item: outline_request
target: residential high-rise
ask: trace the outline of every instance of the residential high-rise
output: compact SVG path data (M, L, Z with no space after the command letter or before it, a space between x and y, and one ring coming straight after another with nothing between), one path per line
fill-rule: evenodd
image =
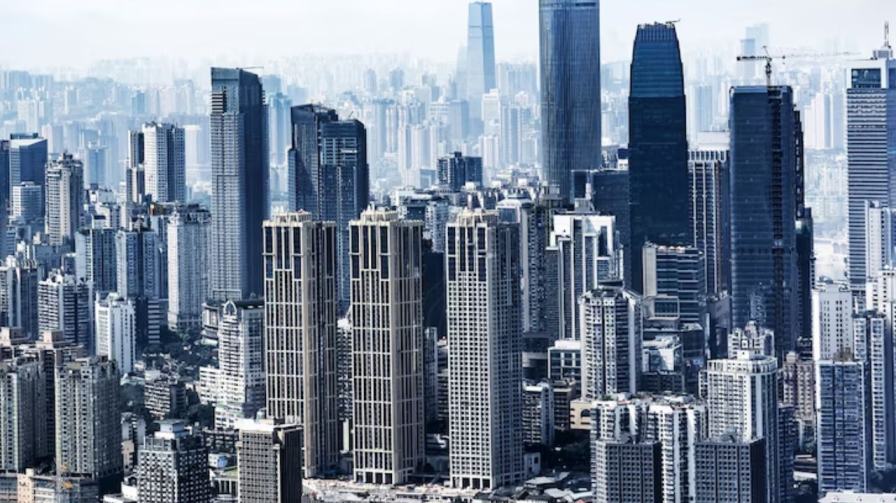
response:
M688 211L689 203L688 151L686 129L686 110L682 66L678 40L674 23L657 23L638 26L632 58L629 100L629 157L632 288L638 291L642 288L642 248L647 241L663 245L685 245L691 243Z
M109 292L117 290L117 273L116 240L117 228L106 228L89 227L81 229L75 236L76 276L92 282L94 293L103 295Z
M707 423L707 413L705 405L690 396L667 395L661 398L655 398L648 405L644 424L641 427L647 438L659 442L661 447L661 473L663 500L672 503L683 503L689 501L694 501L695 489L694 479L696 475L693 464L695 454L694 445L697 440L703 438Z
M704 149L699 147L689 152L690 159L688 165L690 184L690 220L693 243L703 254L706 265L706 291L710 294L716 294L728 289L728 280L729 268L727 264L730 242L728 215L729 197L729 155L727 150Z
M353 459L354 477L357 482L384 484L403 484L425 462L424 413L422 275L422 221L399 220L398 211L370 210L362 212L360 219L351 222L350 234L352 349Z
M53 379L52 375L46 376L40 362L26 357L6 359L0 363L0 427L0 469L11 472L21 472L36 465L38 460L48 455L47 448L48 435L52 435L56 432L48 432L45 414L47 411L46 400L52 401L54 397L47 397L45 379Z
M661 453L660 443L656 441L642 441L632 435L624 434L613 440L598 439L592 440L592 490L595 503L633 502L650 503L662 502Z
M304 477L317 477L336 465L338 454L337 377L336 344L337 322L337 301L336 228L332 222L314 222L309 212L279 214L264 224L265 336L264 340L267 401L267 415L298 424L303 428Z
M122 468L119 384L120 375L115 363L104 357L78 358L62 365L56 370L55 387L55 463L58 476L79 476L97 479L102 485L113 484L121 476Z
M868 277L868 270L866 266L865 217L866 206L874 201L890 208L896 208L896 194L890 182L896 171L896 158L891 154L896 148L896 77L896 60L893 56L893 51L888 44L875 52L870 60L850 64L847 76L846 106L848 179L849 269L850 284L854 291L861 292Z
M211 207L210 278L212 297L220 300L249 298L253 293L260 296L263 292L262 247L262 224L269 214L269 164L267 118L264 92L258 76L241 69L211 68L212 83L210 129L212 187Z
M555 287L557 292L557 315L559 319L559 327L547 327L548 333L567 339L580 337L579 300L582 294L598 287L601 282L619 280L622 276L621 264L622 258L616 231L617 227L615 217L611 215L602 215L592 212L557 213L553 217L553 223L547 255L555 257L556 277L546 277L545 282Z
M466 98L475 117L479 117L479 112L483 94L487 93L496 88L497 84L496 79L495 47L492 6L490 2L475 1L470 3L468 7L468 25L465 67L466 77Z
M642 332L641 297L628 290L611 286L600 286L583 294L579 300L580 332L579 338L582 342L582 398L591 400L618 393L635 393L638 389L641 366L641 346Z
M452 191L459 191L468 183L473 183L480 187L483 182L483 165L481 157L464 156L461 152L455 152L450 156L438 159L437 175L438 182Z
M539 33L540 47L542 172L544 180L556 190L563 199L571 200L571 175L573 170L598 168L601 164L601 102L596 97L601 95L600 46L600 10L598 0L539 0Z
M133 371L136 355L136 321L135 308L133 302L114 293L110 293L104 298L98 298L95 302L95 355L104 356L115 362L121 374L127 374Z
M555 423L554 392L552 385L545 380L538 383L526 383L523 388L523 408L521 412L522 416L523 441L526 446L535 446L539 445L552 446L554 442Z
M730 434L739 442L748 443L757 439L764 439L765 477L765 501L769 503L781 502L781 494L785 489L780 473L779 454L777 360L773 357L749 351L741 351L734 355L729 355L729 359L709 360L705 373L706 399L709 420L707 431L709 438L713 439Z
M302 495L302 446L303 436L301 428L297 425L278 423L272 420L243 420L238 423L239 439L237 446L237 464L239 468L239 503L301 503Z
M24 336L29 340L36 340L39 334L38 327L39 314L38 301L38 289L40 274L40 269L37 261L33 260L8 256L0 267L0 318L1 326L20 328Z
M218 323L218 336L219 396L215 409L215 427L219 429L233 429L239 419L252 419L265 404L264 341L264 302L254 299L246 301L228 301L221 308Z
M892 267L896 262L896 222L894 218L894 210L884 205L880 202L875 200L865 203L864 221L865 227L864 239L865 255L865 273L866 281L873 281L887 266Z
M817 361L830 359L844 350L855 354L856 348L853 333L853 296L848 286L844 285L827 284L818 286L812 293L812 325L813 359Z
M165 253L167 249L161 241L158 233L142 224L137 224L131 229L119 229L116 234L117 292L120 296L134 300L136 312L137 344L141 348L148 344L158 343L160 339L160 328L163 323L162 314L162 300L165 296L164 286L167 282Z
M817 388L816 394L817 424L816 436L818 463L818 496L823 497L827 492L842 491L866 492L869 486L873 463L871 438L872 434L871 415L868 410L869 398L869 372L865 363L854 359L847 353L836 354L833 358L816 362L817 374L816 378Z
M83 167L81 161L75 159L71 154L66 153L47 164L44 186L46 210L45 229L48 238L49 244L73 246L74 233L80 228L82 211L83 189Z
M724 435L715 439L699 441L695 443L695 501L700 502L734 503L757 502L767 501L767 484L765 480L768 460L764 458L766 453L764 438L744 441L736 435Z
M896 352L892 333L887 316L873 310L853 316L853 333L855 341L855 355L859 361L865 361L869 371L870 408L872 427L872 449L873 465L875 470L882 470L896 459L896 424L889 420L896 410Z
M348 308L349 290L348 237L349 222L358 217L369 203L369 168L367 160L366 133L364 125L356 120L340 120L335 111L315 104L292 107L292 125L293 137L292 148L288 151L289 173L286 180L290 211L306 210L317 220L335 222L337 231L338 294L341 312Z
M800 325L798 307L800 296L798 287L796 237L797 208L798 174L801 157L801 129L794 105L792 88L784 86L735 87L731 93L731 110L730 119L731 141L730 197L731 203L731 277L732 319L734 326L743 326L752 319L775 332L776 356L782 360L786 353L795 348Z
M211 214L199 206L177 207L168 218L166 242L168 262L167 266L168 304L167 322L169 330L178 331L197 330L201 325L202 305L207 300L209 292L209 245Z
M89 284L75 279L73 275L65 274L58 270L53 270L47 279L39 282L38 287L38 329L40 333L60 330L62 341L72 344L81 344L90 351L94 342L92 337L93 313L94 308Z
M202 435L189 432L181 420L162 420L160 424L160 430L151 437L147 437L138 452L138 463L136 472L139 501L149 503L208 503L211 499L211 486L209 481L208 450Z
M496 212L480 210L464 210L447 226L447 247L448 339L452 342L449 357L449 395L451 483L457 488L492 489L518 481L523 475L522 455L521 406L522 366L520 361L519 288L519 258L518 227L513 224L500 223Z
M684 323L695 323L706 324L706 298L705 263L704 256L698 248L687 246L663 246L648 242L644 246L642 252L643 270L643 297L661 296L677 299L679 318Z
M170 124L151 122L143 125L139 133L143 138L139 144L143 150L141 157L145 185L144 194L151 197L153 202L186 202L185 153L185 137L183 128Z

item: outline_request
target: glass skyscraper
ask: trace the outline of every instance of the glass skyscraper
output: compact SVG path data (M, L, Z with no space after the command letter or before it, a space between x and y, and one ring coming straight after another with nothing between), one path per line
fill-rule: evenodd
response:
M211 96L210 134L212 185L211 209L212 213L212 227L210 252L212 297L219 300L238 300L247 298L252 294L262 295L262 225L269 213L269 166L267 116L264 93L259 76L241 69L213 68L211 72L212 89Z
M734 88L731 95L730 129L731 133L730 183L731 203L731 289L733 326L740 327L753 320L774 331L776 354L782 362L786 353L794 348L798 323L798 282L796 238L799 151L801 146L799 115L794 109L792 88L786 86L748 86Z
M601 100L599 4L597 0L540 0L540 36L542 159L544 179L565 198L571 198L571 171L598 168L601 164Z
M689 244L689 212L688 150L686 131L686 109L681 58L675 26L670 23L661 24L639 25L635 41L631 69L629 105L629 157L631 250L632 278L631 287L638 291L642 288L641 247L648 241L664 245Z
M492 4L488 2L474 2L469 5L468 16L468 27L466 69L467 85L466 83L467 98L471 109L476 117L480 116L481 103L482 95L496 88L495 47L493 25Z

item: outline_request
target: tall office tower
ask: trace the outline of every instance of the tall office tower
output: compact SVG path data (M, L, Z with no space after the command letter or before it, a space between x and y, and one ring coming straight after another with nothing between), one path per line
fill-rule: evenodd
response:
M522 332L554 334L559 327L555 326L549 327L544 313L547 293L546 280L545 250L548 244L552 217L554 212L549 200L538 197L534 200L526 198L508 197L496 204L496 208L502 221L517 224L520 230L521 300ZM444 238L444 229L440 232Z
M45 178L45 169L48 159L48 144L46 139L40 137L36 134L16 135L8 142L9 181L9 187L15 186L22 182L27 181L42 184Z
M890 154L896 149L896 136L893 132L896 124L896 60L893 56L893 49L887 44L875 52L870 60L854 63L850 66L847 81L846 107L847 113L847 143L849 222L849 273L850 283L855 292L861 292L868 276L866 265L865 218L866 205L874 201L890 208L896 208L896 196L889 182L896 171L896 158Z
M302 449L303 433L299 426L292 424L284 424L271 420L244 420L236 424L240 434L237 446L237 464L239 468L239 503L265 503L269 502L288 503L301 503L302 495Z
M66 153L47 164L45 185L44 186L46 211L45 229L50 245L73 245L74 234L80 227L83 195L82 168L81 161L74 159L71 154Z
M817 389L816 393L817 423L816 438L818 457L818 496L823 497L827 492L842 491L866 492L869 485L872 467L872 430L871 415L868 410L869 396L869 381L868 368L864 362L856 361L849 353L843 353L833 358L817 361Z
M286 155L291 135L291 127L290 110L292 106L292 102L289 97L281 93L275 93L269 97L268 101L269 105L269 134L270 164L273 166L286 166L287 162Z
M631 282L630 235L629 172L626 166L613 165L596 170L578 171L573 172L573 193L576 199L584 198L589 199L594 210L603 215L613 215L616 219L616 229L620 246L626 259L622 261L624 284L628 288Z
M593 400L609 394L624 393L635 393L638 389L641 366L641 344L642 334L641 297L628 290L611 286L600 286L583 294L579 300L580 336L582 343L582 398Z
M494 37L492 3L477 1L469 4L468 9L468 24L465 67L466 79L466 99L474 116L481 119L480 112L483 95L496 88L495 42Z
M341 311L347 310L349 297L348 228L351 220L357 218L369 204L369 167L367 162L366 131L364 125L356 120L340 121L335 111L314 105L292 107L292 120L293 142L288 154L289 168L287 187L290 211L306 210L317 220L335 222L337 233L337 291Z
M464 156L461 152L455 152L450 156L438 159L437 174L438 182L452 191L458 192L468 183L473 183L481 187L483 183L483 162L481 157Z
M44 212L43 193L42 185L34 182L26 181L12 187L11 189L9 205L10 210L9 217L12 220L17 220L27 225L31 225L42 228Z
M648 439L659 442L661 446L661 474L663 501L678 503L692 501L695 493L693 459L695 455L694 442L703 438L707 420L706 406L687 395L678 396L670 395L660 398L655 398L647 406L646 415L642 414L643 422L638 428Z
M40 269L38 263L33 260L8 256L0 267L0 320L1 326L20 328L24 337L31 341L38 338L38 289Z
M690 185L690 225L694 245L702 252L706 263L706 291L710 294L716 294L728 289L728 272L727 262L729 254L729 224L727 218L727 210L730 203L728 182L729 170L728 151L697 148L689 152L690 159L688 166Z
M222 306L218 323L218 332L219 398L215 408L215 426L219 429L233 429L239 419L254 418L256 413L265 405L264 342L264 302L257 300L248 301L229 301Z
M54 434L46 430L47 420L44 415L47 411L46 402L49 398L45 396L46 387L45 380L54 378L45 376L40 362L26 357L4 359L0 364L0 427L0 468L8 472L22 472L27 468L34 467L39 459L47 455L47 436Z
M811 208L805 206L805 186L806 172L804 138L800 111L795 111L795 156L796 160L795 195L796 214L795 231L796 280L794 288L795 299L793 308L795 320L794 324L796 347L807 354L812 346L812 336L811 332L812 320L812 291L815 287L816 278L814 246L814 221Z
M334 223L313 222L310 212L279 214L264 223L265 311L265 368L267 379L267 415L298 424L303 428L304 477L315 477L324 473L338 462L337 369L336 357L337 303L336 229Z
M777 358L748 351L742 351L728 358L709 361L705 372L706 400L709 418L707 431L710 439L732 433L738 441L747 443L760 438L765 440L765 501L771 503L780 502L784 484L780 476L779 456Z
M594 98L601 95L600 46L600 17L598 0L539 0L541 100L542 150L543 178L564 199L571 200L571 171L598 168L601 163L601 102Z
M55 389L55 463L58 476L79 476L96 479L104 486L108 482L113 483L121 476L122 468L119 384L120 375L115 363L103 357L78 358L62 365L56 370Z
M97 143L91 142L82 150L81 155L84 160L84 173L83 180L85 189L88 189L91 185L96 186L112 186L106 181L107 167L107 147Z
M350 260L351 264L352 376L354 479L359 482L382 484L404 484L425 461L424 418L422 275L422 221L400 220L397 211L366 210L351 225Z
M211 500L208 464L208 450L202 435L189 432L181 420L165 420L160 422L160 430L151 437L147 437L138 452L137 479L137 490L140 502L155 503L207 503Z
M592 490L595 503L633 502L656 503L663 501L661 469L661 447L659 442L642 440L626 434L610 440L598 439L593 430L592 435Z
M93 303L90 290L90 285L69 274L65 274L57 269L49 274L48 278L39 282L38 287L38 331L42 333L49 331L62 331L61 340L70 344L81 344L90 351L93 343L92 332L92 325Z
M855 339L853 333L853 295L848 286L830 283L817 287L812 293L812 325L813 359L817 361L830 359L843 351L856 352Z
M864 238L865 248L865 265L867 282L877 277L884 268L896 264L896 221L894 221L894 210L881 204L877 201L868 201L865 206L864 218L865 226Z
M620 280L622 275L621 266L622 259L617 238L615 217L608 215L599 215L592 212L554 213L549 245L546 254L555 257L557 272L556 277L545 278L548 284L556 285L559 321L559 327L547 327L551 335L558 334L561 339L578 338L580 333L579 300L582 294L598 287L601 282Z
M654 297L658 296L673 297L678 301L680 320L685 323L705 323L706 313L705 265L704 256L698 248L687 246L662 246L647 242L642 249L643 273L643 297Z
M77 276L86 280L92 282L94 293L102 295L117 289L116 228L108 228L86 227L80 230L75 236L75 246L76 272Z
M185 143L184 128L171 124L151 122L143 125L141 130L142 140L139 144L143 149L141 157L142 161L145 190L144 194L150 196L154 202L186 202L185 155Z
M201 327L202 306L208 297L209 289L209 245L211 214L206 210L197 206L178 207L168 218L166 242L168 265L167 269L168 299L167 325L171 331L184 331L195 330Z
M892 331L888 326L887 316L874 310L853 316L853 332L855 340L855 355L857 360L866 362L869 371L872 426L871 434L873 439L872 451L874 470L882 470L896 458L896 424L889 420L896 410L896 395L894 385L896 377L896 358Z
M728 434L714 439L698 440L695 444L695 459L694 463L695 477L695 502L738 503L767 501L767 483L764 478L767 472L765 439L758 439L743 441L736 435Z
M447 228L447 251L448 339L452 342L449 357L449 395L451 482L454 487L492 489L518 481L523 476L521 419L519 413L522 407L522 366L520 362L519 289L519 235L517 225L500 223L496 212L479 210L463 210Z
M780 360L796 346L798 324L797 252L796 248L797 194L797 175L799 160L799 117L794 108L792 88L785 86L735 87L731 94L730 128L731 132L730 210L731 232L732 319L734 326L742 326L752 319L775 332L776 340L776 354Z
M264 93L258 76L240 69L211 68L212 83L210 129L212 188L211 206L210 279L212 297L218 300L241 299L263 294L262 245L262 224L269 214L269 165L267 119Z
M688 213L688 153L686 131L686 110L681 59L675 26L671 23L639 25L635 41L631 69L629 104L629 157L632 281L631 287L639 291L642 287L642 248L647 241L663 245L682 245L691 243Z
M110 293L104 298L98 298L95 302L95 342L94 346L96 355L106 357L116 363L120 373L125 374L132 372L136 358L136 320L134 302L122 297L115 293Z
M116 232L117 292L120 296L134 300L136 312L137 345L141 348L148 344L157 344L160 340L160 329L162 322L161 304L159 300L163 298L164 270L163 245L160 241L158 233L139 224L130 230L121 229Z

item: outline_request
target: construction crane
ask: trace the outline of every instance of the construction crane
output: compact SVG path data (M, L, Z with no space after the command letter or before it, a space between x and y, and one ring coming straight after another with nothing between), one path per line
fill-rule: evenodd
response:
M846 52L840 53L814 54L810 53L802 54L793 54L771 55L768 50L767 46L763 46L764 55L743 55L737 56L737 61L741 62L756 61L765 61L765 73L767 86L772 86L772 72L773 74L772 64L773 60L779 60L784 61L790 59L824 58L852 56L856 54Z

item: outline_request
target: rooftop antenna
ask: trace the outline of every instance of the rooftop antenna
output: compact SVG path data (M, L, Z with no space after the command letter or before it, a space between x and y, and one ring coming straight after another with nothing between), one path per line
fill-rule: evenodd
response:
M889 32L889 22L885 20L884 27L884 47L888 49L892 48L891 47L890 45Z

